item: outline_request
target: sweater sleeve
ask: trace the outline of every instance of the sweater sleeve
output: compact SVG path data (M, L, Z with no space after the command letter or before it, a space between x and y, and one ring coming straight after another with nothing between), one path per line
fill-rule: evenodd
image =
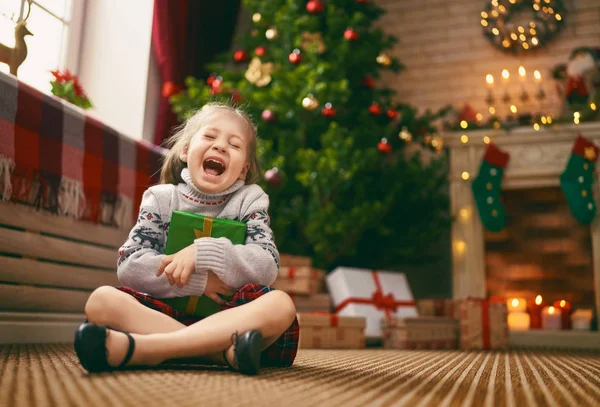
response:
M213 271L224 283L235 288L251 283L269 286L276 280L279 267L279 254L274 241L273 233L270 227L270 219L268 213L269 200L266 193L258 187L252 191L258 193L248 199L242 206L241 220L247 224L246 245L235 245L225 238L213 238L207 237L196 239L196 272Z
M203 294L206 286L207 278L207 272L194 272L189 279L189 284L182 287L171 286L165 274L157 277L156 273L164 256L165 245L169 224L161 210L159 201L151 190L147 190L143 196L137 222L131 231L127 240L119 250L117 272L120 283L130 288L157 298L168 298L194 295L199 296Z

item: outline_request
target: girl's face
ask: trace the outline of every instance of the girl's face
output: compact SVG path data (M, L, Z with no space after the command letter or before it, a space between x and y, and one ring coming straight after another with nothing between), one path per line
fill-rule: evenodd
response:
M250 165L247 160L248 150L252 135L248 123L236 114L225 110L217 110L210 115L206 122L192 138L189 145L180 156L181 160L185 162L195 185L198 189L206 193L219 193L230 187L238 180L245 180Z

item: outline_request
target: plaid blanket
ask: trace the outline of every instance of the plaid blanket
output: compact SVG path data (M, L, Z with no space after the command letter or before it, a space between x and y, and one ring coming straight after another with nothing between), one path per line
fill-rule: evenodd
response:
M23 203L58 214L123 228L130 228L135 220L143 192L151 185L158 181L163 150L146 142L131 139L110 128L73 105L53 96L46 95L11 76L0 72L0 199Z

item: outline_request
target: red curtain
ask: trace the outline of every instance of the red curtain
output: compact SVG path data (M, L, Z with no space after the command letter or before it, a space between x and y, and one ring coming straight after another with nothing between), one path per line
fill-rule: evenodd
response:
M185 56L187 40L187 25L189 9L189 0L155 0L154 5L152 36L152 45L157 61L162 83L159 107L154 138L154 143L160 145L169 135L171 130L177 123L176 117L172 110L168 100L170 96L176 93L182 88L185 75Z

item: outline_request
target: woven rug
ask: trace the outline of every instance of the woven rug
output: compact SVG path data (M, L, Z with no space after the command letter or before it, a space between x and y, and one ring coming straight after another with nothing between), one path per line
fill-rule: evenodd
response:
M294 367L286 369L264 369L258 377L246 377L221 367L172 366L151 370L138 370L88 376L80 366L70 345L0 345L0 406L20 407L31 406L256 406L422 406L600 406L600 354L513 351L509 352L399 351L373 349L350 351L300 350Z

